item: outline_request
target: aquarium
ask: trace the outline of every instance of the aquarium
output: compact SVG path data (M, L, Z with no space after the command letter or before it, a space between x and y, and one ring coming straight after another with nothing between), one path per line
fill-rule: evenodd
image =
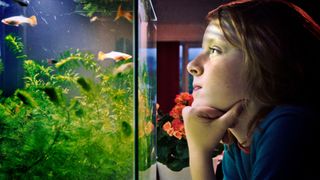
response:
M0 16L1 20L0 29L0 179L139 179L149 179L155 176L155 139L154 127L155 119L156 60L155 55L155 16L150 0L111 0L0 0Z
M135 99L138 105L137 119L139 119L136 130L138 128L137 135L138 143L136 147L137 156L136 167L138 172L136 179L144 179L149 180L156 179L156 113L157 112L156 105L156 91L157 87L156 80L157 73L156 70L157 66L156 57L156 22L157 18L151 1L146 1L138 0L138 8L137 19L139 26L137 26L136 36L139 37L136 43L138 59L136 75L137 85L136 99Z

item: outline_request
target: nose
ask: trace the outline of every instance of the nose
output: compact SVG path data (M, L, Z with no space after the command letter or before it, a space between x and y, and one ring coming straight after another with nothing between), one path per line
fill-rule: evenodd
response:
M195 58L195 59L188 63L187 68L187 70L191 75L196 76L200 76L203 72L203 67L201 59L203 58L202 55L200 55Z

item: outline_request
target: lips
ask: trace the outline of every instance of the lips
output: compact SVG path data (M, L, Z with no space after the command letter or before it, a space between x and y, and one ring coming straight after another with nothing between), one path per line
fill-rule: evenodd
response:
M196 91L197 91L202 88L202 87L198 85L194 85L193 88L194 93Z

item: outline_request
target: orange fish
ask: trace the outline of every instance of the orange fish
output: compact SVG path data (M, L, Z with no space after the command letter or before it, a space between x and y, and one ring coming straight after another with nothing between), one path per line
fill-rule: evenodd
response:
M108 58L113 59L116 61L124 60L128 60L128 59L132 58L132 56L128 54L120 52L114 51L109 52L111 53L105 53L101 51L99 51L98 54L98 60L102 61Z
M28 25L33 26L37 25L37 20L36 16L32 15L34 16L32 16L28 18L29 17L19 16L13 16L8 18L2 19L2 21L1 22L7 25L16 26L18 27L19 25L24 24L30 24Z
M119 67L115 69L113 73L116 75L120 73L123 73L130 70L131 69L132 69L134 64L132 62L128 62L130 63L123 64L119 66Z
M129 21L130 22L132 22L133 17L131 12L130 11L126 11L122 10L121 4L120 4L117 11L117 14L114 20L115 21L122 17L123 17Z
M97 20L99 18L96 16L92 16L94 17L90 18L90 22L93 22Z

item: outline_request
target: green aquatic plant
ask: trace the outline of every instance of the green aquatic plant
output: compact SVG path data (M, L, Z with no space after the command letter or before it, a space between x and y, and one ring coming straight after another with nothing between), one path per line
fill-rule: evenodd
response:
M23 51L24 51L24 46L22 42L22 39L19 37L12 34L7 34L9 35L5 36L4 41L5 39L6 44L9 48L16 56L18 59L22 59L26 58L26 56Z
M22 52L24 48L24 46L20 37L16 36L12 35L14 34L9 34L5 37L5 41L9 44L8 45L11 49L13 52L18 53L22 53Z
M61 101L60 95L57 91L56 88L52 87L45 87L40 89L43 90L49 98L50 101L57 105L60 105Z
M36 107L37 105L36 101L35 101L29 93L23 90L18 90L16 91L16 95L23 103L24 104L32 107Z
M3 63L1 57L0 60L0 75L1 73L4 69Z
M16 91L14 95L7 97L0 97L0 179L38 178L43 179L132 179L133 171L133 103L133 73L132 69L116 75L112 71L122 63L114 63L107 67L103 67L97 63L93 54L77 50L75 51L66 51L60 58L61 60L68 59L59 66L40 64L32 60L24 60L25 78L25 87ZM84 70L88 74L83 74L80 70Z
M95 13L98 13L104 16L108 16L115 15L120 4L122 5L124 9L133 9L133 1L131 0L124 1L118 0L73 0L80 5L78 7L80 13L85 13L88 17L92 17Z
M60 70L65 70L78 67L83 67L88 70L95 70L99 69L97 65L97 63L95 59L95 55L90 52L84 52L77 49L73 51L71 50L64 51L57 60L58 61L55 65L55 69L56 68Z
M91 90L91 86L90 85L87 81L87 79L86 81L83 77L79 77L81 78L78 78L77 82L81 87L84 91L89 92Z

